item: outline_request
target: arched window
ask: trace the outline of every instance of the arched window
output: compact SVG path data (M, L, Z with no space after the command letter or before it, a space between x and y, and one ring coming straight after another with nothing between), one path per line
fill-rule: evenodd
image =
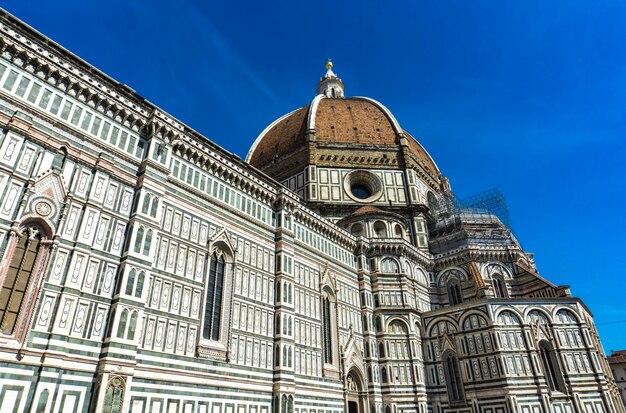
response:
M548 386L551 391L559 391L565 393L566 391L563 376L558 361L557 355L551 343L546 340L542 340L539 344L539 349L540 357L544 373Z
M151 229L148 229L146 233L145 241L143 246L143 250L142 254L146 256L148 256L149 255L151 246L153 233Z
M373 228L374 230L375 236L378 238L386 238L387 236L387 232L385 223L381 221L376 221Z
M158 203L159 201L157 197L154 197L152 200L150 211L150 216L155 217L156 217L157 213Z
M135 289L135 297L136 297L140 298L142 294L143 290L144 281L145 277L145 273L140 271L137 281Z
M7 335L15 334L15 329L21 312L30 298L27 294L28 289L31 285L33 279L47 255L47 247L42 243L44 236L43 229L36 225L27 225L17 236L4 279L0 278L1 285L0 294L0 332ZM4 258L9 259L8 255Z
M134 251L135 253L139 253L141 251L141 247L143 242L144 232L144 228L140 226L137 231L135 241L134 247Z
M281 413L287 413L287 396L285 395L283 395L281 399Z
M136 270L132 269L129 273L128 279L127 279L126 283L125 294L127 295L131 295L133 291L134 287L135 278L136 274Z
M287 407L288 409L286 413L293 413L294 401L293 396L290 395L288 398L288 405Z
M124 338L126 327L128 316L128 311L124 310L121 315L117 330L116 337L120 338Z
M289 347L288 352L288 367L292 368L292 349L293 348Z
M451 280L448 284L448 296L450 305L457 305L463 303L463 298L461 288L458 280L454 279L456 280Z
M492 277L492 284L494 292L495 297L503 298L507 298L508 296L505 282L502 276L498 274L497 274L493 276Z
M444 373L449 401L453 403L463 402L464 398L463 383L459 366L458 360L455 353L451 351L445 353L442 359L444 369Z
M142 213L144 214L148 214L150 205L151 198L152 198L150 194L145 194L144 197L142 207Z
M384 345L381 341L378 345L378 348L379 358L384 358L385 356L385 350Z
M394 228L395 237L398 238L403 238L404 236L404 232L402 228L399 224L396 224Z
M105 413L120 413L122 410L124 395L124 391L125 383L124 379L118 376L114 376L114 377L110 379L107 385L102 412Z
M356 223L352 225L351 230L351 234L355 236L356 237L363 236L363 225L359 223Z
M135 336L136 327L137 325L138 314L135 310L131 315L129 325L127 336L126 338L129 340L134 340Z
M333 341L332 336L332 304L330 299L326 294L322 298L322 316L323 338L324 363L331 364L333 363L333 350L334 350L332 345Z
M388 379L386 367L382 367L381 373L382 375L382 381L383 383L387 383L388 381Z
M203 332L203 338L216 341L220 339L220 325L222 310L222 300L224 281L225 262L223 254L215 252L211 257L209 276L209 280L207 289L205 310Z

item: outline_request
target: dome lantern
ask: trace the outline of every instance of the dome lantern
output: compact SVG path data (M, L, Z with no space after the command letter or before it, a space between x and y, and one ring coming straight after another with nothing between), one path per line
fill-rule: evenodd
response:
M327 70L325 76L321 78L317 88L317 93L326 97L331 98L344 98L344 86L341 80L332 70L333 65L331 59L328 59L326 63L326 68Z

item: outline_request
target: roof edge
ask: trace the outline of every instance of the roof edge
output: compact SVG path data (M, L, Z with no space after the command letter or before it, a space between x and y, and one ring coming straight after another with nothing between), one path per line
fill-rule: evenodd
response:
M246 163L250 164L250 160L256 148L263 138L272 128L283 120L299 110L300 110L306 106L303 106L292 111L284 115L277 119L264 129L257 137L250 148L246 156L245 161Z

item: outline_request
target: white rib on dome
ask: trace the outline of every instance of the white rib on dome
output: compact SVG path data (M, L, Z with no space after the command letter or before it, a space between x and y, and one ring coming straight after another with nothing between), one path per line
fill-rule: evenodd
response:
M245 160L248 163L250 163L250 159L256 148L261 141L264 136L268 132L276 125L284 119L288 117L302 108L297 109L292 111L284 115L273 122L262 131L255 140L247 154Z

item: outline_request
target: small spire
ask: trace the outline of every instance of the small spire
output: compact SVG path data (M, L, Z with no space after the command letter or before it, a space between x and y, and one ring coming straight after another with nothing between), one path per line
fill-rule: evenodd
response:
M317 90L318 94L322 94L327 97L336 98L344 98L344 86L340 78L332 71L333 66L332 59L328 58L325 66L327 70L325 76L320 79Z

